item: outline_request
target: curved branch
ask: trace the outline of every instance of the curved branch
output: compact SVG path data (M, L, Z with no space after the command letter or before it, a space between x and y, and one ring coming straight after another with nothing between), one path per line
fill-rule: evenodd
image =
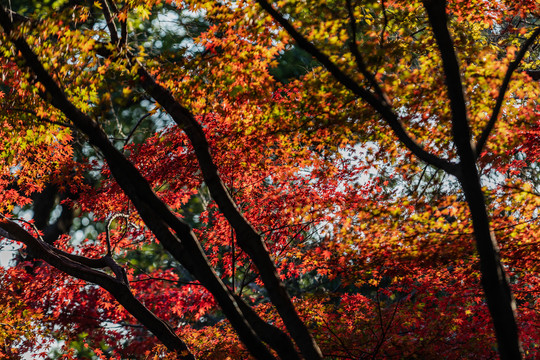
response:
M145 223L172 256L176 259L201 281L214 296L240 337L251 353L263 359L274 359L274 357L260 340L246 320L228 289L214 271L204 253L195 235L188 226L176 217L168 208L153 192L149 184L128 159L113 146L99 124L74 106L43 66L23 37L16 37L11 40L24 59L27 65L34 73L37 79L46 89L45 98L54 106L63 112L74 124L78 128L88 136L90 143L100 149L106 159L112 174L122 189L131 200ZM13 29L13 24L4 8L0 6L0 24L5 32L10 35Z
M464 152L471 147L470 139L471 135L469 125L464 91L458 58L454 48L453 42L447 27L446 0L425 0L424 3L436 42L442 59L444 76L452 115L452 133L458 154L463 157L460 152Z
M14 222L4 217L0 218L0 228L9 234L11 239L14 239L23 243L38 257L57 269L67 274L75 277L98 285L106 290L131 314L159 339L171 351L177 352L182 360L195 360L194 356L189 350L186 344L176 335L174 331L167 323L160 319L147 308L137 299L134 296L126 283L122 280L116 279L85 264L86 263L96 264L93 262L77 262L86 258L77 256L66 256L66 253L34 237L24 229Z
M302 35L277 11L272 6L267 0L257 0L257 3L265 10L283 27L302 49L309 53L331 73L337 81L365 101L376 110L389 125L402 144L421 160L426 163L441 169L450 174L454 174L458 171L456 165L427 151L411 137L405 129L398 116L384 99L379 100L374 94L362 87L346 74L312 43Z
M107 252L107 256L111 256L112 254L112 250L110 238L110 228L113 221L118 218L121 217L127 220L128 218L129 220L129 215L120 213L117 213L113 215L107 220L106 227L106 240Z
M540 27L538 27L522 45L515 59L510 64L507 70L497 98L496 103L491 116L478 141L475 147L475 153L477 159L479 157L494 127L502 107L503 101L511 79L512 75L525 55L529 48L540 34Z

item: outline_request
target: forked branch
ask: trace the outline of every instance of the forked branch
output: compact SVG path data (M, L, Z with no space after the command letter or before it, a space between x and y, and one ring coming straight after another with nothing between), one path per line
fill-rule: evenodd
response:
M515 302L509 284L509 280L502 264L497 243L494 234L491 229L490 220L476 162L477 157L471 143L471 135L465 98L457 54L447 25L446 0L425 0L423 1L442 60L446 85L452 113L452 129L453 139L460 160L458 178L467 202L474 231L476 246L480 260L481 281L494 327L500 357L504 360L515 360L523 358L515 312Z
M75 126L88 136L90 143L98 148L103 154L116 181L133 203L144 222L171 255L176 259L202 283L214 296L247 348L254 355L262 359L274 359L273 355L261 340L247 320L234 297L214 271L205 255L197 238L188 225L184 223L158 198L142 175L125 156L112 145L107 136L98 123L73 105L62 90L43 66L24 38L19 35L10 39L20 53L26 64L46 90L44 97L54 106L60 110L72 121ZM4 8L0 7L0 24L8 36L12 34L13 24ZM290 355L292 360L295 355Z
M346 0L347 9L349 18L349 22L351 34L351 38L348 42L349 48L355 59L357 67L360 72L368 81L370 85L375 91L380 101L386 105L390 105L390 102L387 96L382 89L371 72L367 68L364 61L362 56L359 51L357 43L357 23L352 4L352 0Z
M124 273L124 279L114 278L103 272L96 270L98 268L110 267L116 273L120 267L112 258L93 259L67 253L34 237L18 224L2 216L0 220L0 227L2 234L7 233L10 238L21 242L27 246L37 258L41 259L62 272L75 277L98 285L106 290L128 311L161 341L169 350L177 353L180 359L187 360L194 360L195 356L190 351L186 344L177 336L172 328L167 323L160 319L133 296Z
M333 75L336 80L374 108L388 124L403 145L421 160L429 164L445 171L450 174L456 174L457 170L456 164L450 162L427 151L408 134L398 116L388 104L379 99L371 92L361 86L344 72L311 42L296 30L294 26L281 14L266 0L257 0L257 3L265 10L284 28L300 47L311 55Z
M115 22L110 10L108 2L105 0L99 0L105 20L109 29L110 36L113 43L117 44L119 40L118 38L118 34Z

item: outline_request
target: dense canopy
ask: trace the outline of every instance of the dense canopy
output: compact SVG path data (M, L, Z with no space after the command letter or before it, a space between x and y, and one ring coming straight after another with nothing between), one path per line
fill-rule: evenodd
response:
M426 359L540 359L540 166L540 6L537 0L459 0L225 1L95 0L18 0L0 4L0 245L3 250L0 271L0 357L8 359Z

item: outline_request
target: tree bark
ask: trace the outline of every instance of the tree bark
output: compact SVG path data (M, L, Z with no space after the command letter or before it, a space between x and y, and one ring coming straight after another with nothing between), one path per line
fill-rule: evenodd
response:
M89 142L98 148L103 154L116 181L133 203L142 219L166 250L200 281L214 296L240 338L252 355L257 358L270 360L275 358L254 330L231 293L212 268L197 238L188 225L184 223L158 198L142 175L125 156L112 145L107 136L98 123L75 107L68 99L66 95L43 66L24 38L14 36L11 40L24 59L27 65L46 90L44 97L54 106L63 112L70 121L89 138ZM0 24L8 36L12 33L14 25L8 13L4 8L0 7ZM249 318L253 320L255 313L250 313ZM255 327L259 329L263 328L258 322ZM290 358L294 359L294 354L290 354ZM281 331L275 327L274 331Z
M140 78L145 89L171 116L176 123L184 130L194 148L203 176L213 198L216 202L220 210L234 229L240 246L249 256L257 268L271 301L275 306L287 329L306 359L322 359L322 353L306 326L300 318L284 285L280 279L275 265L261 237L240 211L229 194L220 176L212 157L208 143L202 127L188 110L179 104L168 90L157 83L151 75L147 72L142 64L138 64Z
M481 281L495 330L500 358L504 360L522 359L523 353L519 339L519 332L516 320L516 305L510 289L508 278L501 262L498 246L494 234L491 230L489 218L485 204L485 199L481 187L476 167L472 165L467 169L463 165L463 173L459 180L466 198L471 214L477 250L480 257Z
M182 360L195 360L195 356L190 352L186 344L176 335L174 331L167 323L160 319L137 299L133 295L128 284L121 279L115 278L95 269L108 266L104 259L90 259L65 253L37 239L17 224L5 218L0 220L0 228L6 232L10 238L20 241L26 245L36 256L62 272L83 280L99 285L108 292L132 315L151 332L171 351L177 353ZM82 262L73 259L78 257Z
M453 139L460 161L457 177L461 185L470 209L476 244L479 255L482 278L482 284L495 330L500 355L503 360L522 359L522 351L520 343L515 311L515 304L504 268L501 263L498 247L494 235L491 231L485 200L481 187L480 177L476 165L476 155L471 142L471 135L465 98L457 55L447 25L446 0L427 0L423 2L441 55L452 116L452 131Z
M501 358L506 359L521 359L522 354L515 314L515 304L504 269L501 264L498 248L494 236L491 232L489 220L476 163L477 155L472 145L466 105L458 62L453 43L447 27L446 0L423 0L442 58L447 89L451 104L453 140L460 160L459 164L451 163L444 159L430 153L412 139L406 132L398 117L385 99L381 99L355 82L312 43L299 33L285 17L281 14L266 0L256 1L292 36L300 47L309 53L318 61L342 84L373 107L390 126L401 143L421 160L446 172L457 177L460 182L470 209L476 242L481 264L482 284L493 321ZM525 44L522 49L523 54L538 34L538 29ZM490 132L488 127L483 135L486 139ZM512 67L507 74L508 80L513 70ZM501 88L501 102L505 89ZM518 57L514 66L520 61ZM533 72L530 76L537 76Z

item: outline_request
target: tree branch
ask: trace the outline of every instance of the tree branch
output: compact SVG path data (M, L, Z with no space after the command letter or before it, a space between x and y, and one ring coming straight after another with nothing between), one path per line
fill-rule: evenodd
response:
M453 42L447 27L446 4L446 0L425 0L424 5L428 15L435 39L437 43L442 60L445 80L448 96L450 100L450 105L452 116L452 130L454 141L458 150L471 147L470 139L471 135L469 127L466 104L458 58L454 48Z
M365 101L376 110L389 125L402 144L421 160L428 164L432 165L445 171L450 174L454 174L458 171L456 165L427 151L408 134L396 113L391 108L389 104L384 100L380 100L369 91L362 87L341 70L324 54L319 49L296 30L289 21L288 21L265 0L257 0L260 6L270 14L293 38L301 48L309 53L331 73L337 81Z
M509 285L509 281L500 258L498 246L490 225L490 221L476 163L476 155L472 145L465 98L461 81L461 76L457 57L447 25L446 0L424 0L424 4L442 60L447 89L451 104L453 140L460 160L459 166L460 170L457 175L470 210L476 245L480 260L481 281L494 327L500 356L504 360L522 359L522 352L517 324L515 311L516 305Z
M512 75L525 55L529 48L540 34L540 27L538 27L522 45L515 59L510 64L507 70L502 84L499 90L499 92L493 112L476 145L474 150L477 158L479 157L494 127L502 107L503 101L511 79Z
M107 220L106 227L106 237L107 255L111 257L112 251L112 250L110 238L110 227L113 221L118 218L121 217L125 219L127 224L130 224L127 220L128 218L129 220L129 215L120 213L117 213L113 215Z
M113 11L116 15L119 20L121 28L121 36L119 44L120 47L127 47L127 17L125 21L120 20L118 7L116 5L114 0L103 0L106 1L111 4L110 5Z
M112 145L107 136L98 123L75 107L45 69L24 38L16 37L11 40L37 79L46 89L45 97L51 104L63 112L74 124L78 128L88 136L90 143L100 149L106 159L112 174L122 189L131 200L142 218L148 227L171 255L176 259L202 283L214 296L241 339L252 354L262 359L275 359L253 330L238 307L238 305L225 285L214 271L204 253L197 238L188 225L184 223L173 214L163 202L155 195L147 181L126 157ZM0 24L6 34L10 36L13 30L13 25L4 8L0 6Z
M134 134L137 128L139 127L143 120L147 118L153 114L150 112L141 117L136 124L132 129L125 139L124 142L124 147L126 146L131 138Z
M243 313L252 325L257 333L260 334L262 340L269 344L277 352L281 359L294 360L301 360L291 340L285 333L275 326L268 323L261 319L255 311L242 299L240 295L234 295Z
M540 70L527 70L526 73L534 80L540 80Z
M210 153L210 149L202 127L195 119L188 109L179 104L168 90L158 84L152 76L141 63L137 63L138 71L143 87L169 114L173 119L185 132L194 148L204 180L219 208L236 232L238 244L250 257L257 268L266 287L270 298L298 346L307 359L322 359L322 355L318 346L310 334L307 328L298 315L284 285L281 281L274 263L261 237L243 215L238 208L226 188Z
M138 300L134 296L126 283L119 279L116 279L87 265L88 264L94 264L94 260L66 253L34 237L24 229L14 222L4 217L0 218L0 228L4 231L11 235L10 238L20 241L28 247L36 257L40 258L57 269L65 273L75 277L98 285L106 290L128 311L160 340L171 351L176 351L182 360L195 360L194 356L189 350L186 344L176 335L171 327L165 322L156 316ZM83 262L76 261L83 260Z
M112 43L117 44L119 42L117 29L107 1L105 0L99 0L106 23L109 29L109 31Z
M380 101L389 105L390 105L390 101L387 96L381 88L371 72L369 72L358 49L356 36L357 38L356 28L357 24L352 5L351 0L346 0L347 9L349 18L349 22L351 30L352 37L348 42L349 48L355 59L357 67L360 72L368 81L371 86L375 91L378 96Z

